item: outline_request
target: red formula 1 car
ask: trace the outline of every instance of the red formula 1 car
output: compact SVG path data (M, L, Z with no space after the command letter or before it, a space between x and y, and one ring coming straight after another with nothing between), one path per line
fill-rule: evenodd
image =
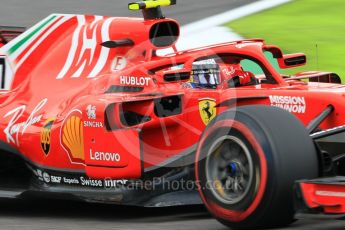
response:
M325 72L306 72L291 76L280 74L278 69L297 67L306 64L305 54L284 55L279 47L265 44L263 40L257 39L238 41L180 52L176 51L175 44L179 36L179 23L163 16L160 7L176 3L171 0L130 3L131 10L143 10L144 18L128 18L79 15L51 15L23 33L0 49L1 108L0 117L1 197L21 197L26 195L46 193L53 196L97 202L155 207L204 203L208 210L221 222L233 228L242 229L287 225L293 221L296 207L303 212L336 214L345 213L345 190L344 181L345 167L344 142L341 136L345 130L345 88L336 74ZM172 48L173 52L168 55L159 55L159 49Z

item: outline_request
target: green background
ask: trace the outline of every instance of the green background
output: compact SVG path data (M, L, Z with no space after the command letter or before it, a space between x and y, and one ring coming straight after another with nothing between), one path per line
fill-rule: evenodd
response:
M308 62L306 66L294 69L293 71L288 71L288 73L295 73L307 70L318 70L329 71L337 73L342 77L342 82L345 82L345 0L294 0L294 1L272 9L261 12L257 14L234 21L226 25L237 33L246 38L264 38L267 44L272 44L280 46L285 53L293 53L302 52L306 54Z

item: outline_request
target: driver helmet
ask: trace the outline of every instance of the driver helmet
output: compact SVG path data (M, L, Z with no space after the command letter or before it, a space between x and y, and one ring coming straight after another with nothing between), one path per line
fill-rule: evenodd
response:
M193 67L191 75L191 83L193 86L193 88L208 88L215 89L220 83L220 72L219 65L215 63L208 64L202 63L200 64L193 64Z

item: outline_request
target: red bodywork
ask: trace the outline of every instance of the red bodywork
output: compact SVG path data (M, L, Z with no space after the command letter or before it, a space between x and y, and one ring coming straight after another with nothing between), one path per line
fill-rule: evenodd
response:
M307 207L311 209L321 209L322 212L328 214L341 214L345 213L345 187L343 182L337 184L337 183L331 184L333 183L321 183L301 182L300 185L303 200Z
M345 124L345 86L338 84L300 81L300 77L314 79L326 75L320 72L306 73L285 79L272 65L264 55L264 51L272 52L280 65L284 66L283 60L294 56L283 56L279 47L266 45L262 40L257 39L226 43L162 56L155 55L157 49L174 47L175 37L170 44L162 45L153 44L152 29L159 23L167 23L178 28L177 22L171 19L147 20L136 18L121 18L75 15L51 15L0 49L0 59L4 60L2 87L0 98L0 139L3 144L19 152L26 161L38 168L46 168L69 172L84 172L89 178L140 179L145 172L190 151L195 151L201 134L210 120L227 109L237 106L255 104L278 106L290 111L306 125L331 103L336 110L319 127L325 129ZM186 87L191 78L166 81L167 76L183 76L192 72L193 63L200 60L223 55L246 57L254 60L264 68L266 76L256 75L259 84L230 87L222 81L217 88L210 89ZM102 46L103 42L123 40L130 39L132 44L113 48ZM213 114L205 119L202 106L204 101L211 103ZM140 117L140 122L129 123ZM226 70L221 75L226 78ZM263 80L270 77L270 81Z

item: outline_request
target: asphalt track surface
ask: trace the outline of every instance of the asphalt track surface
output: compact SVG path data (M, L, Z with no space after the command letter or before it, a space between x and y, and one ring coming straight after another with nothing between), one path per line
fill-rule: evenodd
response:
M26 200L0 200L0 229L21 229L30 230L69 229L78 230L95 229L99 230L110 229L132 230L136 229L159 230L182 229L191 230L195 229L202 230L216 230L227 229L212 218L202 206L195 206L168 208L158 208L154 209L82 203L67 201L41 199ZM24 26L29 27L41 19L52 13L70 13L93 14L115 16L138 16L138 13L129 12L126 8L127 0L0 0L0 25ZM256 0L179 0L178 5L165 10L166 16L178 19L182 24L186 24L255 1ZM283 229L288 230L312 229L319 230L344 230L345 222L341 220L330 220L325 218L309 219L305 216L300 216L301 220L296 222L288 228Z
M194 206L167 208L155 208L151 209L147 208L127 207L110 205L82 203L67 201L36 199L22 201L20 200L4 200L0 201L0 229L13 230L23 229L28 230L89 230L87 229L98 230L114 229L119 230L184 230L226 230L227 228L220 224L207 213L203 206ZM344 220L332 220L320 219L307 219L298 221L285 230L300 230L304 229L323 230L344 230Z
M127 8L128 3L136 0L0 0L0 25L21 26L30 26L52 13L86 14L110 16L141 16L140 12L130 12ZM168 17L172 17L178 19L183 24L189 23L210 16L250 3L257 1L255 0L178 0L178 4L172 7L164 8L165 15Z

